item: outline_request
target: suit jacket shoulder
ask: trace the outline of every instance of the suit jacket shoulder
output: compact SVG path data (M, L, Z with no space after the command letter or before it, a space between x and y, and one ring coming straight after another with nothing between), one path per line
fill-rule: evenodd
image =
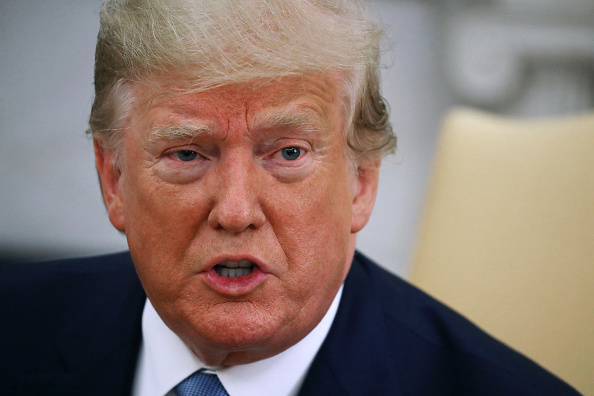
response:
M575 390L531 361L492 338L461 316L413 286L382 269L358 252L346 281L338 312L329 334L315 359L305 380L300 395L340 394L345 395L533 395L578 395Z
M77 394L94 395L129 395L141 337L141 317L145 296L128 253L105 256L30 264L5 265L0 268L0 365L0 394L23 395L73 395Z

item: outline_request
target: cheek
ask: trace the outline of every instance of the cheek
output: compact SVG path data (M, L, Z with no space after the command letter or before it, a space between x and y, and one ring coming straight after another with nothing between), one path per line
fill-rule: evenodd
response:
M126 222L126 237L135 263L141 263L136 269L147 289L168 288L184 280L186 271L192 270L184 267L183 256L188 249L199 226L207 214L207 209L200 203L202 198L198 192L191 194L172 186L156 182L152 179L139 177L135 180L129 180L125 188L124 203ZM157 287L152 287L147 283L164 283Z
M131 229L139 233L139 237L165 239L175 238L195 228L196 222L207 212L202 202L206 202L199 189L192 189L163 182L148 171L143 172L137 171L135 175L141 175L127 182L124 204L129 223L133 225ZM159 247L156 245L149 245L153 248Z
M312 281L319 285L321 281L344 277L344 271L340 271L336 267L346 265L350 235L352 187L348 182L338 183L334 180L348 180L336 178L327 178L323 183L316 180L297 193L293 190L282 194L277 194L275 215L269 217L277 238L291 266L290 271L295 273L296 282Z

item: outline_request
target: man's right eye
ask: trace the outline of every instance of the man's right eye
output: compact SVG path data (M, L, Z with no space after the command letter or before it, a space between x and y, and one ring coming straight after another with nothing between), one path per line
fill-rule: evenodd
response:
M190 150L180 150L176 152L176 154L177 158L182 161L186 162L188 161L192 161L196 159L198 154L197 152Z
M291 147L286 147L282 149L281 150L282 155L285 160L293 161L298 159L301 155L301 150L299 147L289 146Z

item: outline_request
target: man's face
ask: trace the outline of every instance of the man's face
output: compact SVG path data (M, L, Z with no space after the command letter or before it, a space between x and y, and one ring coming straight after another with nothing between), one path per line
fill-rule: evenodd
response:
M182 338L202 360L211 365L247 363L274 355L296 343L312 330L322 318L347 274L354 250L355 235L366 223L372 208L377 184L377 169L358 169L349 163L345 149L342 99L335 74L318 73L306 76L286 78L265 85L249 84L231 85L201 93L159 95L140 84L133 87L137 102L125 133L122 162L119 172L112 169L113 155L96 145L97 165L110 218L115 227L125 232L138 274L150 300L166 324Z

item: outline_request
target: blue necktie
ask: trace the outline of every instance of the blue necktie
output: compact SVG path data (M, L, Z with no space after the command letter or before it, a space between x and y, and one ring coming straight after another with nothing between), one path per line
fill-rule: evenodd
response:
M207 373L200 371L198 371L188 377L175 387L175 391L178 396L229 396L215 373Z

